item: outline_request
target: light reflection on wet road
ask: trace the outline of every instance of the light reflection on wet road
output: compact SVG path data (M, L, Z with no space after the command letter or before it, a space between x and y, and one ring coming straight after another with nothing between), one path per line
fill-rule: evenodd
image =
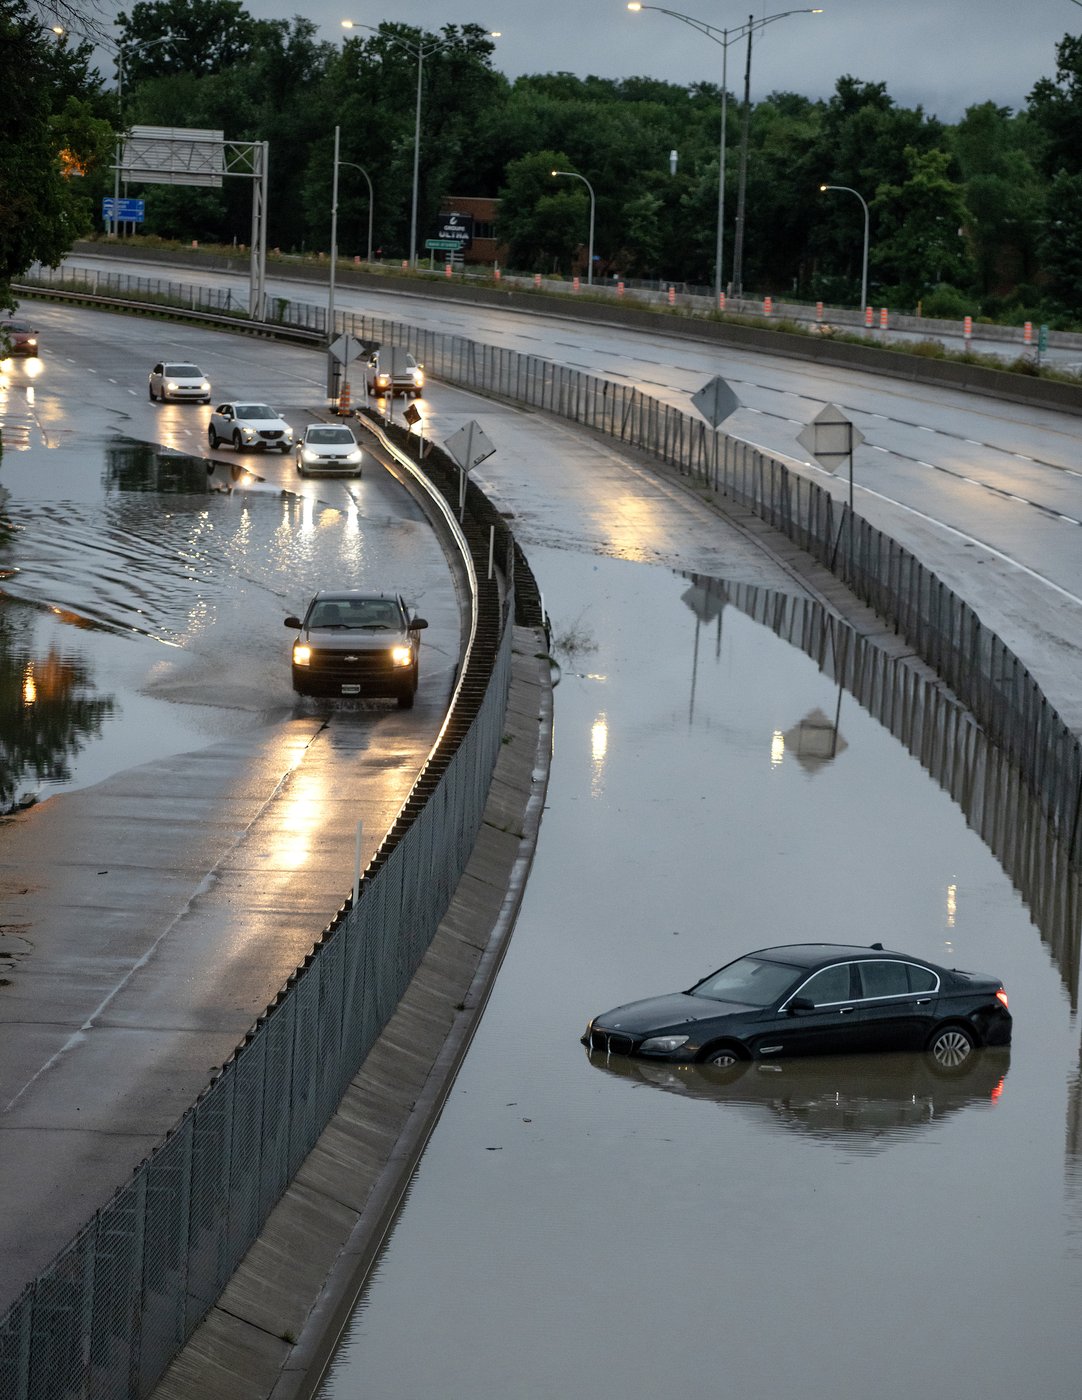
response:
M419 508L388 479L295 483L291 459L249 457L210 466L202 457L164 453L119 436L5 453L1 480L8 495L0 544L0 677L9 700L0 717L8 743L0 771L0 810L96 781L143 762L207 745L294 709L282 619L330 581L340 586L403 586L416 606L443 570L443 557ZM453 669L455 655L442 651L434 629L425 675ZM24 705L26 684L34 685L33 708Z
M390 1400L540 1400L600 1393L641 1400L678 1391L769 1400L794 1392L817 1400L950 1394L963 1400L1072 1399L1078 1395L1082 1209L1076 1156L1078 1040L1070 981L1002 868L937 782L862 708L798 650L733 606L697 628L687 578L659 568L537 546L529 552L565 650L557 703L554 765L539 849L513 940L486 1014L322 1395ZM920 1057L802 1063L719 1083L708 1072L590 1061L578 1038L589 1015L628 999L680 988L750 947L817 938L890 946L1004 978L1016 1022L1013 1052L984 1057L964 1079L938 1081ZM1067 969L1077 962L1077 909L1058 958ZM816 754L795 753L811 717ZM842 744L821 745L837 714Z

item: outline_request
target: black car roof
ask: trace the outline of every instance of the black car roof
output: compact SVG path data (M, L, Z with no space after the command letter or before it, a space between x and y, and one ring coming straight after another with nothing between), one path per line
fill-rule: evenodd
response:
M922 963L926 960L877 947L823 943L785 945L757 950L747 955L802 967L810 967L818 964L853 958L870 959L882 958L895 959L901 957Z

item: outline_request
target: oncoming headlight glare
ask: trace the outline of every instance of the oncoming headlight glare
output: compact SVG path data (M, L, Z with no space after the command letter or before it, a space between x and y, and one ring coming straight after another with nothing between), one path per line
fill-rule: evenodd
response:
M406 645L397 645L391 649L391 658L394 665L399 666L405 666L410 664L412 659L412 650L410 646Z
M311 648L309 644L299 642L294 645L292 654L293 664L300 666L305 666L309 665L311 656Z

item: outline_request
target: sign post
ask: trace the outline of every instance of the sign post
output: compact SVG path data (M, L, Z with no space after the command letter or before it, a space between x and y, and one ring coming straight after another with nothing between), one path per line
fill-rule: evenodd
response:
M692 396L692 404L715 430L714 445L714 491L718 490L719 478L718 459L721 440L716 431L720 424L726 420L740 405L739 400L729 384L719 376L715 376Z
M826 471L833 473L841 466L848 462L849 476L848 543L848 581L852 583L854 494L853 475L853 451L864 442L863 436L837 405L827 404L813 420L797 435L797 439Z
M467 475L474 467L495 453L496 449L475 420L471 420L445 441L444 448L460 468L460 482L459 505L460 523L464 516L464 506Z

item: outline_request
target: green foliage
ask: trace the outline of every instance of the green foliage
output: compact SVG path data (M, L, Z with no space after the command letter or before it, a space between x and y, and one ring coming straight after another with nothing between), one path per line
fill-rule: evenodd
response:
M909 177L900 185L879 185L872 207L878 226L874 265L884 280L898 288L899 304L910 305L926 297L930 290L944 283L967 285L972 281L972 262L965 236L967 214L962 187L949 178L950 153L936 149L921 151L910 146L905 152Z
M10 282L37 260L55 266L77 238L90 227L90 201L84 189L107 161L112 139L111 127L101 114L107 106L88 70L90 46L85 44L71 48L45 33L35 14L20 0L0 0L0 91L6 93L4 141L0 142L0 306L11 305Z
M1060 171L1054 178L1048 191L1041 251L1043 268L1048 281L1050 293L1063 307L1082 308L1082 175Z
M682 86L643 76L614 79L560 72L507 79L493 69L493 38L477 23L448 24L435 33L397 20L359 26L340 43L324 43L309 18L256 20L238 0L137 0L119 17L124 91L105 92L89 64L92 51L53 42L21 0L0 0L0 81L20 99L9 104L0 165L0 282L33 257L56 260L85 224L101 193L112 193L107 122L221 129L229 140L265 140L269 147L268 244L288 251L329 249L334 128L340 128L338 224L340 250L365 251L371 213L374 245L390 260L408 255L416 157L418 243L433 232L441 202L460 196L500 197L499 228L510 266L559 276L583 271L590 216L590 194L579 181L551 179L552 167L580 172L595 190L595 275L712 286L718 233L721 91L711 83ZM1055 75L1037 82L1022 113L989 102L976 105L954 127L894 101L884 84L843 74L828 101L774 92L749 112L743 283L753 293L855 303L862 273L863 212L852 195L819 192L822 184L856 192L870 205L870 280L876 303L909 310L919 301L1061 324L1082 316L1082 252L1075 245L1082 161L1082 39L1067 35L1055 50ZM251 187L244 179L226 179L219 190L135 185L147 202L145 233L231 245L251 238ZM740 101L727 104L724 278L731 270L743 123ZM56 167L57 142L78 151L87 176L63 181ZM419 148L414 127L419 78L422 108Z
M118 12L116 22L121 31L120 45L124 53L125 84L139 81L144 78L189 73L217 73L250 60L264 29L248 14L238 0L137 0L129 15Z

